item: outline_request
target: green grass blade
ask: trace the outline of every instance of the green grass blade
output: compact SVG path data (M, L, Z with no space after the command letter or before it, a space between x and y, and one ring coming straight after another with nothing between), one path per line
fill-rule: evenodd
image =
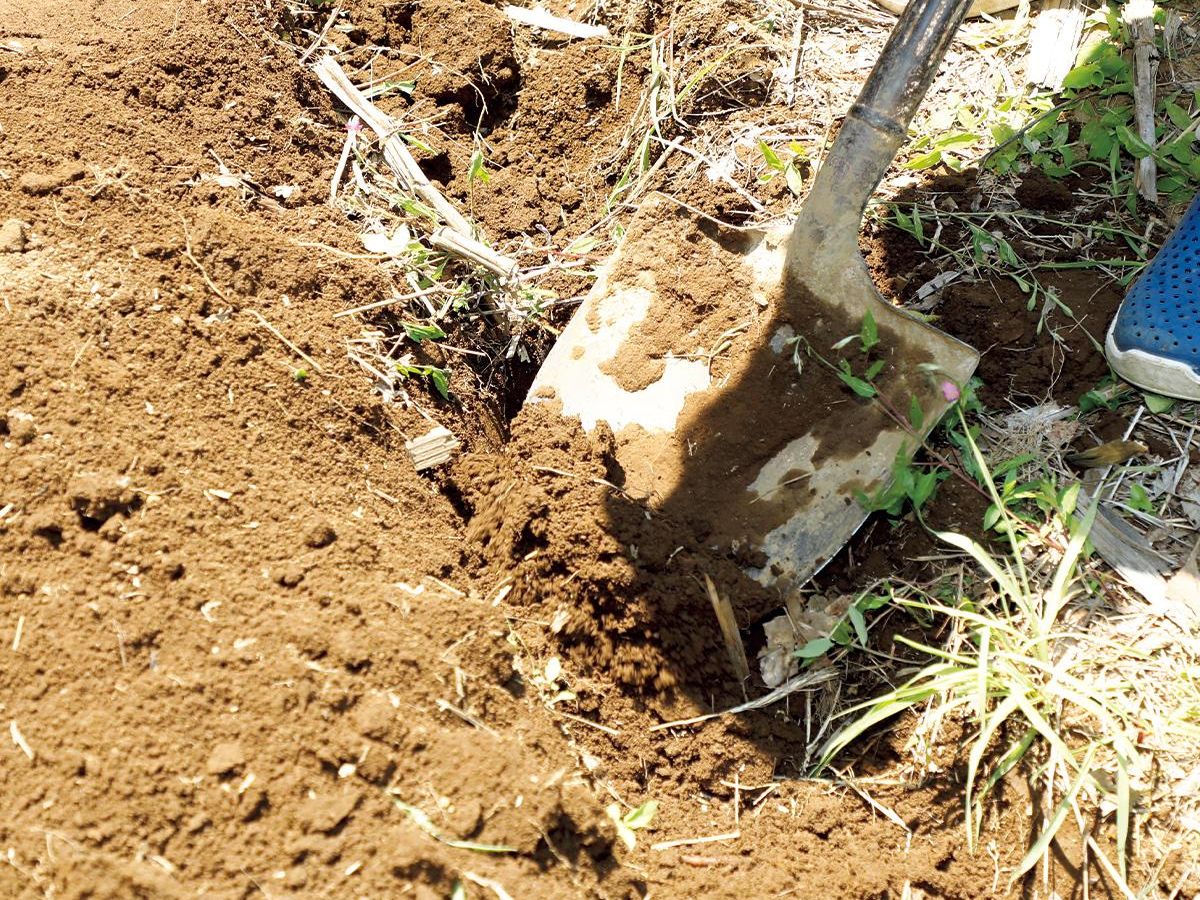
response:
M974 462L982 475L992 501L1001 512L1008 523L1007 533L1013 558L1016 564L1020 584L1023 591L1019 593L1014 591L1013 596L1014 601L1029 597L1031 593L1022 555L1016 537L1014 518L1001 499L985 459L967 424L961 405L957 405L956 410L963 434L971 451Z
M1094 746L1089 748L1083 764L1069 789L1057 805L1049 823L1015 869L1009 880L1010 886L1033 867L1047 850L1069 812L1090 772L1090 764L1095 750Z
M997 707L991 716L980 718L981 724L980 732L973 744L969 753L966 777L964 802L965 806L965 822L968 838L968 847L973 851L974 843L978 836L980 817L973 820L974 805L973 800L974 786L980 764L995 731L1017 710L1018 705L1014 697L1009 694Z
M982 819L982 806L988 796L993 789L1020 761L1032 745L1038 734L1035 728L1030 727L1023 733L1022 737L1012 743L998 761L996 765L988 776L975 802L979 808L977 815L977 821Z
M898 605L919 609L926 612L941 614L949 618L956 619L981 627L985 627L997 632L1003 632L1003 636L1019 639L1023 636L1023 632L1016 626L1010 623L1008 617L976 613L965 609L950 607L934 602L899 600Z
M1007 567L1001 568L1000 564L980 544L965 536L954 532L934 531L935 536L947 543L969 554L1000 586L1001 590L1016 602L1021 595L1016 581Z
M1117 778L1116 821L1116 853L1119 870L1122 878L1127 879L1126 862L1127 841L1130 831L1132 790L1129 772L1129 758L1118 750L1117 757L1118 765Z
M485 853L497 854L514 853L518 852L518 848L499 845L484 844L448 837L440 832L426 813L419 808L394 798L392 799L398 809L406 813L418 828L437 841L453 848Z
M865 708L865 713L846 725L827 739L820 751L814 774L823 770L839 752L872 727L932 697L950 692L959 679L944 677L925 678L923 672L912 681L881 697L847 711L847 714ZM962 671L953 668L952 672Z
M1082 519L1072 531L1071 538L1058 567L1050 589L1046 595L1043 610L1043 631L1048 633L1069 596L1068 587L1075 576L1079 559L1097 514L1098 504L1096 500L1092 499Z
M987 625L982 625L979 630L979 641L978 660L976 676L976 716L981 723L985 721L987 705L989 647L991 634L991 628Z
M1074 757L1069 747L1055 729L1043 715L1029 700L1022 692L1014 691L1013 696L1017 699L1021 712L1029 723L1053 749L1063 755L1066 760L1075 766ZM1031 684L1025 689L1030 692L1034 692Z

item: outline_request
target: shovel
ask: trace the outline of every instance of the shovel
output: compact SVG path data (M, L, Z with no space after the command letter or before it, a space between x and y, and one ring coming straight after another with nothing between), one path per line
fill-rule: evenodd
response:
M619 247L550 352L532 386L525 405L579 420L584 430L606 441L612 466L624 492L685 526L702 546L730 555L750 577L788 598L849 540L895 477L914 478L905 463L955 399L979 360L974 349L887 303L876 290L857 243L864 207L906 137L907 128L972 0L914 0L907 5L814 181L790 234L726 227L663 195L651 195L639 208Z

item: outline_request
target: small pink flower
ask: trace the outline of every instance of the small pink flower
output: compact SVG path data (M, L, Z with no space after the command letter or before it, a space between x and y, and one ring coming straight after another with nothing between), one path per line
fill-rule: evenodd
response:
M356 115L347 122L346 127L347 133L356 134L363 130L363 124Z
M948 381L943 381L940 386L944 399L950 402L956 402L960 397L960 390L958 386L952 382Z

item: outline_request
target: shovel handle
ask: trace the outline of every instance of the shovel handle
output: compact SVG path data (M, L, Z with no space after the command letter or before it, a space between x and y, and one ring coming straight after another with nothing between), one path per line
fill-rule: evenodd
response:
M866 204L907 135L908 126L927 91L960 23L964 18L973 0L909 0L857 99L846 115L838 136L815 179L796 225L797 230L803 227L836 227L852 220L855 233Z

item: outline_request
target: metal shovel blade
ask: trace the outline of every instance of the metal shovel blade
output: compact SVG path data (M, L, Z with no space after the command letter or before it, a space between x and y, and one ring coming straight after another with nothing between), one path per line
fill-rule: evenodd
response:
M624 473L624 489L688 528L707 547L732 554L760 583L793 593L838 551L869 514L863 503L889 484L897 459L904 460L941 417L978 362L975 350L890 305L877 293L857 244L863 209L897 151L970 0L910 0L818 172L791 233L770 234L723 227L659 195L645 201L615 254L547 357L526 402L552 403L610 442L615 463Z
M753 578L786 594L798 588L839 550L869 514L858 498L871 496L889 481L897 454L909 453L949 407L947 384L969 379L978 357L968 346L896 310L879 297L850 232L849 240L798 251L822 253L822 264L793 265L797 236L728 229L692 213L656 194L642 205L618 250L544 362L526 404L555 403L562 416L578 418L587 432L603 432L623 473L625 491L675 520L715 551L733 554ZM845 358L859 376L880 360L877 397L860 397L835 370ZM867 355L862 352L862 323L869 308L879 340ZM831 347L849 335L850 346Z

